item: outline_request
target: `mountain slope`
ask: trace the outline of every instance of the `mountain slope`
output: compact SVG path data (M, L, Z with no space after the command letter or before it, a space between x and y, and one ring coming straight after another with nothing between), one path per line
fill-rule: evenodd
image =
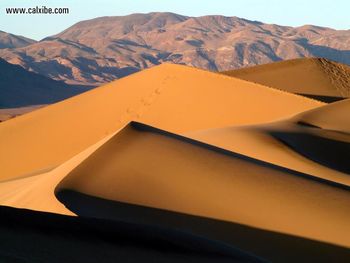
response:
M350 31L344 31L314 26L291 27L268 24L236 17L214 16L191 17L168 13L149 13L115 17L102 17L84 21L78 23L60 33L28 46L11 49L0 50L0 57L38 73L69 83L96 85L108 82L145 68L167 62L190 65L195 67L217 71L221 71L294 58L305 57L323 57L344 63L350 63Z
M29 39L25 37L11 34L0 30L0 49L9 48L17 48L27 46L36 42L35 40Z
M350 66L319 58L311 58L309 59L296 59L252 67L229 71L223 72L223 74L243 79L293 93L299 94L328 102L350 97Z
M16 108L12 108L0 109L0 122L8 120L15 117L19 116L37 109L43 107L47 105L34 105L32 106L22 107Z
M50 104L70 97L88 90L86 88L76 87L72 87L62 82L59 82L26 70L19 66L10 64L0 58L0 108L10 108L44 104Z

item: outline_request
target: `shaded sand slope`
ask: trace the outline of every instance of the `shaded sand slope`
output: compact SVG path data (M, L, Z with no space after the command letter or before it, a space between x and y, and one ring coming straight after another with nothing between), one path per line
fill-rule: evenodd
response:
M180 132L226 126L233 124L238 125L266 122L281 118L314 108L323 104L309 99L255 84L242 80L179 65L164 64L141 72L61 102L0 124L0 175L1 179L15 178L50 170L122 127L132 120L137 120L175 132Z
M215 219L244 224L251 226L349 247L350 237L344 233L350 232L348 221L350 200L348 188L339 185L258 161L253 159L158 130L150 127L134 123L117 134L97 150L65 177L56 190L58 195L62 190L72 190L88 195L121 202L157 208Z
M264 262L245 253L223 244L180 232L121 222L65 216L6 207L0 207L0 243L0 262L121 262L242 262Z
M241 69L223 72L224 74L243 79L290 92L304 95L328 102L343 98L350 97L350 67L346 65L338 63L321 58L303 58L299 59L295 59Z
M326 164L318 163L307 157L302 155L271 134L277 132L307 132L311 128L288 122L277 122L279 123L241 127L228 127L217 129L211 129L187 133L186 136L214 145L218 147L232 151L258 159L267 162L294 170L312 175L321 178L350 186L350 177L347 173L338 171L324 165ZM312 147L311 150L314 155L318 153L317 147ZM331 154L337 156L338 153L334 146ZM300 145L300 147L306 148L306 145ZM332 144L337 144L334 140Z
M188 232L230 244L235 247L265 259L271 262L293 263L298 262L348 262L350 258L350 249L318 241L265 230L231 222L169 211L163 209L159 209L113 201L91 196L68 190L58 192L58 198L73 211L80 216L107 218L141 224L154 225Z
M333 181L350 186L350 168L348 160L348 154L350 150L350 122L348 117L348 113L350 109L350 100L343 100L302 113L290 119L268 124L239 127L230 127L197 131L186 133L186 136L233 151L274 164Z
M312 126L318 127L322 129L341 132L342 133L350 134L350 119L349 115L350 111L350 99L345 100L320 107L314 109L300 114L295 118L295 122L296 121Z
M350 103L350 99L335 103L321 107L316 110L310 111L299 115L292 119L293 128L288 130L284 129L274 129L270 131L271 134L279 139L296 151L310 159L335 170L350 174L350 164L349 160L350 144L350 121L349 117Z

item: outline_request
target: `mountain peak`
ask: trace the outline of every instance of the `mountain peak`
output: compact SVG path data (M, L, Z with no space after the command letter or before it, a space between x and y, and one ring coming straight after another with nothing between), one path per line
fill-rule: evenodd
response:
M36 41L25 37L12 34L2 31L0 31L0 49L9 48L18 48L22 47L27 46L36 42Z

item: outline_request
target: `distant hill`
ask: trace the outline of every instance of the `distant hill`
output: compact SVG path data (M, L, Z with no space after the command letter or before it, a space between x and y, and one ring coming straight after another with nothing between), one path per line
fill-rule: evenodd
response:
M273 63L257 66L223 72L223 74L239 78L258 83L275 88L317 99L326 102L331 102L350 97L350 85L349 81L350 77L350 66L349 66L320 58L310 58L308 59L297 59Z
M0 108L12 108L43 104L50 104L70 97L83 92L87 90L87 88L81 87L70 86L62 82L56 81L32 72L29 72L19 66L8 63L4 60L0 59Z
M34 105L32 106L22 107L14 108L10 108L0 109L0 122L2 122L10 119L30 112L45 106L47 105Z
M24 46L0 50L0 56L13 64L18 64L25 68L43 75L72 84L97 85L108 82L146 68L165 62L177 63L215 71L223 71L284 60L305 57L322 57L350 65L350 31L327 28L309 25L298 27L283 26L248 20L236 17L214 16L191 17L170 13L150 13L148 14L134 14L126 16L102 17L80 22L58 34Z
M12 48L23 47L34 43L37 41L21 36L19 36L4 32L0 30L0 47L1 49L8 48Z

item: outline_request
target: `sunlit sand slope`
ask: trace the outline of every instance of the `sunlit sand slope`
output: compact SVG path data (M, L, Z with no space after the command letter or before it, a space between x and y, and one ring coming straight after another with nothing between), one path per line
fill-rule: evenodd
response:
M319 99L325 101L333 101L338 99L350 97L350 85L349 81L350 77L350 67L347 65L338 63L320 58L302 58L300 59L295 59L241 69L223 72L224 74L262 84L268 86L294 93L301 94Z

